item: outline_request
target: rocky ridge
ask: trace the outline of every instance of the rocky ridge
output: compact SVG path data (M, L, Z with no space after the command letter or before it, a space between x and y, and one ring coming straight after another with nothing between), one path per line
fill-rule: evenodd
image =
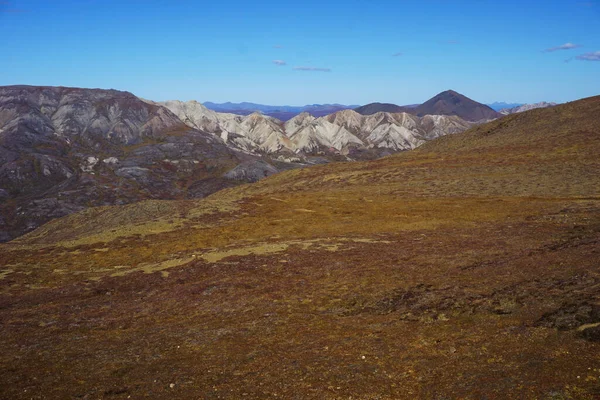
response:
M252 155L230 149L219 136L189 127L167 108L142 101L131 93L109 90L54 87L11 86L0 88L0 241L6 241L33 229L46 221L92 206L124 204L146 199L167 199L203 197L217 190L243 182L253 181L278 171L278 168Z
M461 132L473 125L455 116L429 115L419 117L405 113L389 113L381 112L370 115L362 115L352 110L343 110L317 119L305 111L284 123L276 119L257 113L246 116L213 112L197 102L168 101L161 104L168 108L189 126L209 132L220 137L234 148L251 152L256 151L265 153L294 154L324 154L337 153L345 156L362 158L357 151L368 151L379 156L390 152L413 149L427 141L443 135Z

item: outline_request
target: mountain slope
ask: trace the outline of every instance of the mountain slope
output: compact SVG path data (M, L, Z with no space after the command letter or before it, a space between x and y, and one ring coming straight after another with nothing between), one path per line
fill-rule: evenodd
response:
M346 129L363 140L369 147L388 149L398 151L415 148L430 140L442 135L459 133L469 128L470 124L457 117L435 116L428 116L421 118L405 113L386 113L382 112L364 116L352 110L344 110L326 117L327 120Z
M49 220L91 206L128 203L151 198L171 198L202 197L221 188L236 184L236 180L224 179L223 175L239 164L250 162L255 158L230 150L221 139L214 135L191 129L167 108L142 101L130 93L111 90L23 86L0 87L0 197L4 198L0 206L0 240L4 241L32 229Z
M370 162L336 163L280 173L253 184L227 189L201 200L138 203L126 206L90 209L53 221L12 243L0 245L0 317L3 329L0 363L11 366L0 377L0 397L19 399L41 392L56 398L118 396L170 398L361 398L568 398L595 399L598 389L596 367L600 362L600 311L598 254L600 244L600 96L558 106L511 115L455 135L445 135L414 150Z

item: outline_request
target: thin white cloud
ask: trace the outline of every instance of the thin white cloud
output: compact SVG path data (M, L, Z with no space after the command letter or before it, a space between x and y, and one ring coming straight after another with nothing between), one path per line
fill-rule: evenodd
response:
M274 45L273 48L280 49L284 47L281 45Z
M306 66L298 66L293 68L294 70L305 71L312 71L327 72L331 72L331 69L329 68L312 67Z
M402 56L404 54L400 52L398 52L391 55L394 57Z
M596 51L594 52L590 52L574 57L578 60L583 61L600 61L600 51Z
M273 64L280 66L285 66L287 63L285 61L281 60L272 60Z
M544 50L544 52L553 52L561 50L568 50L577 48L582 47L581 45L577 44L569 43L565 43L565 44L558 46L549 48Z

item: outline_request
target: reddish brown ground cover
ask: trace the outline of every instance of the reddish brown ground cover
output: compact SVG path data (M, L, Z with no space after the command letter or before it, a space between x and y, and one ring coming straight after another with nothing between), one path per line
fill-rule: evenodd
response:
M600 399L600 97L564 105L506 117L462 134L437 140L418 150L372 162L336 164L282 173L252 185L225 190L199 202L143 202L129 206L93 209L49 223L21 239L0 247L1 397L9 399L134 398L435 399L473 398Z

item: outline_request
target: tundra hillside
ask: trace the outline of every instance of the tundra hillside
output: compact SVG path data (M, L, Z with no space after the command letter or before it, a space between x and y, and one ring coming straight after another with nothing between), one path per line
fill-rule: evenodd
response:
M18 239L0 246L0 297L1 351L0 397L13 399L58 398L355 399L447 398L596 399L600 396L600 119L600 96L512 115L457 134L438 138L415 150L372 161L323 165L279 173L253 184L226 189L201 200L145 201L129 205L92 208L52 221Z

